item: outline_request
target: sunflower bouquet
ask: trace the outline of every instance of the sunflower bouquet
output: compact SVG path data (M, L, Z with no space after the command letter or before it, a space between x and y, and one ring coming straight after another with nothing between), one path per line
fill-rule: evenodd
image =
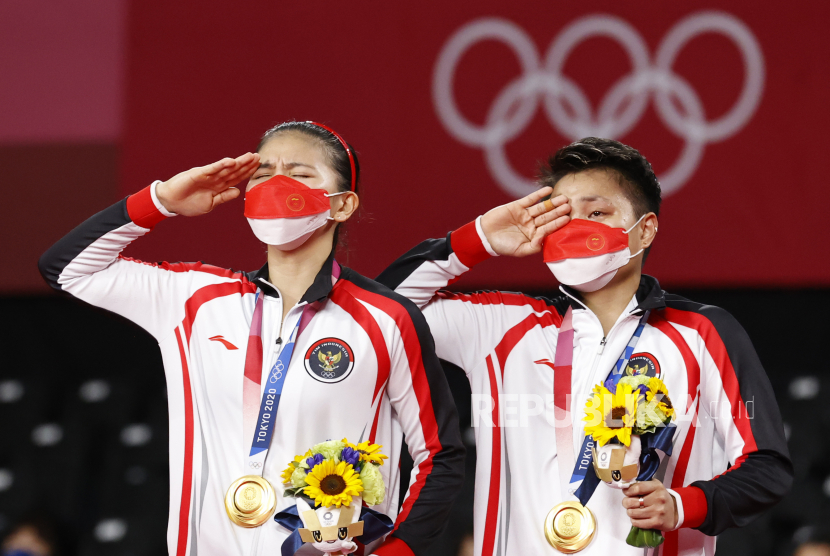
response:
M314 501L315 506L334 506L338 508L351 505L353 497L360 495L367 505L372 506L383 502L385 495L385 484L379 468L388 457L380 452L382 446L365 442L353 444L344 439L340 441L325 441L314 446L303 455L297 455L282 473L283 482L286 487L285 496L298 496L302 494Z
M353 444L344 438L340 441L327 440L314 446L303 455L297 455L282 473L285 496L296 497L296 506L287 508L276 514L275 521L293 533L283 542L281 554L295 554L306 543L311 543L314 548L332 556L351 554L358 549L357 541L368 544L388 533L394 525L387 515L367 507L382 503L386 493L386 486L379 468L388 457L380 452L382 446L368 442Z
M622 377L617 383L611 378L595 387L585 407L585 435L593 437L594 445L592 452L594 469L598 478L613 488L627 488L635 482L651 480L659 467L660 457L658 450L670 456L674 426L671 422L676 414L662 379L640 375ZM656 530L643 530L633 525L627 539L627 544L638 547L657 547L664 541L661 532Z

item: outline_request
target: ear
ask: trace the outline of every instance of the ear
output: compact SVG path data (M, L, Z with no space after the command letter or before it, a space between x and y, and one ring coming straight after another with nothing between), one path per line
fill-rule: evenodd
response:
M658 218L653 212L646 215L638 226L641 236L641 248L646 249L650 247L656 236L658 225Z
M353 192L347 192L335 198L340 199L340 203L335 203L332 209L331 217L337 222L342 223L348 220L355 213L358 208L360 203L358 195Z

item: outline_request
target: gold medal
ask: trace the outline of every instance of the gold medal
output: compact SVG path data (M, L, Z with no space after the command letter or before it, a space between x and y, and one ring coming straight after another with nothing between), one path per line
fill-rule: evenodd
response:
M229 487L225 499L226 511L232 522L242 527L251 528L256 527L266 522L274 512L276 504L275 492L271 484L262 477L255 475L247 475L237 480Z
M546 538L551 545L560 552L568 554L579 552L591 542L596 529L596 520L591 510L583 506L577 501L565 501L553 507L545 518L544 529Z

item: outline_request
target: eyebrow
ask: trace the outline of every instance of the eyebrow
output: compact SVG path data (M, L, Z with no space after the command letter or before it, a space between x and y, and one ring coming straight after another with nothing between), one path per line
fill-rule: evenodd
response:
M582 196L577 199L584 202L603 201L612 204L610 199L607 198L607 197L595 195L589 196Z
M289 162L284 165L286 169L292 169L298 167L304 167L316 170L316 167L312 165L300 162ZM266 161L261 163L257 169L276 169L276 164L270 161Z

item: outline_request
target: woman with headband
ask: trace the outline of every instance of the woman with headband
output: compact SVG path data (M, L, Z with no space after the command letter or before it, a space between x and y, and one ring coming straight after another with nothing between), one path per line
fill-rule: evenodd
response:
M367 547L365 554L422 555L439 534L463 478L464 455L453 402L424 319L413 303L340 264L333 258L339 229L358 209L359 164L352 148L334 130L313 122L289 122L275 126L264 135L256 152L185 171L166 181L159 181L88 219L49 249L40 260L40 271L53 288L135 321L156 338L162 353L168 386L171 490L167 544L171 555L239 555L278 554L290 532L274 521L273 514L294 505L294 499L284 496L281 473L289 462L316 443L344 438L383 445L389 460L380 468L389 492L377 509L396 522L391 534ZM149 264L119 256L126 246L172 215L198 216L241 195L235 185L246 178L245 214L256 237L267 245L267 263L257 271L244 273L197 263ZM403 506L398 510L400 448L404 436L415 465ZM242 487L254 495L255 508L239 506Z

